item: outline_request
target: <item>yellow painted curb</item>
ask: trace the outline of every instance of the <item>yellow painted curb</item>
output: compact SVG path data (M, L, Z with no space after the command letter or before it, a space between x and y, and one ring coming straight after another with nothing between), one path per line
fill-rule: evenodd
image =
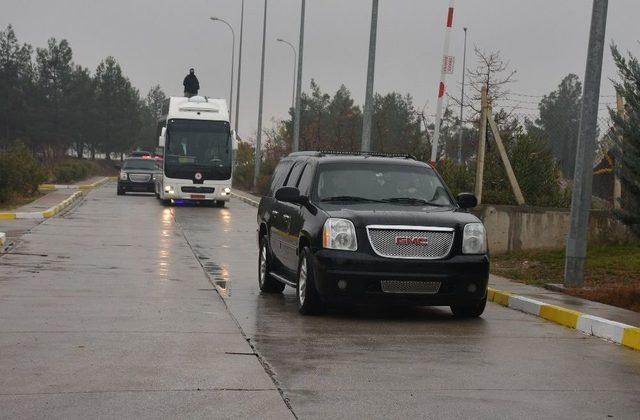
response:
M578 318L582 315L580 312L568 309L553 305L543 305L540 309L540 317L574 329L576 328L578 322Z
M0 213L0 220L3 220L16 219L16 213Z
M511 295L511 293L497 290L495 290L492 301L503 306L508 306L509 304L509 299Z
M633 328L625 328L622 340L622 345L632 348L636 350L640 350L640 328L631 327Z

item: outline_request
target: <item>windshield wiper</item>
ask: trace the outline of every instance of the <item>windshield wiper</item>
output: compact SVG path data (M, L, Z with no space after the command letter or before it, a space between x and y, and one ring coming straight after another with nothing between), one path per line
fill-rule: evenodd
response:
M320 200L322 202L337 202L342 201L349 202L383 202L379 200L378 200L355 196L350 196L344 195L346 196L337 196L325 198Z
M423 199L410 197L394 197L392 198L384 199L383 202L396 203L403 203L421 205L426 205L438 207L451 207L451 204L445 204L437 203L433 201L427 201Z

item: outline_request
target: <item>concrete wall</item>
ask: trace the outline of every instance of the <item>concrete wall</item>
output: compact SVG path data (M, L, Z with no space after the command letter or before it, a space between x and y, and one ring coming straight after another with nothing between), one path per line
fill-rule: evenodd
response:
M473 212L484 221L487 230L490 252L495 254L521 250L542 249L560 249L564 248L569 227L570 211L562 209L508 206L482 205ZM626 227L616 220L608 211L595 210L591 212L589 224L589 242L617 243L638 242Z

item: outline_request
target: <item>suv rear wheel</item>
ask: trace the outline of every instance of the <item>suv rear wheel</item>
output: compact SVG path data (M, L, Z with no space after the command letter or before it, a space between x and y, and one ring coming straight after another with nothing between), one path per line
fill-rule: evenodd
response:
M260 246L258 262L258 277L259 287L262 292L269 293L280 293L285 289L285 285L274 278L270 274L271 265L269 253L268 251L266 238L261 237L260 242Z
M324 312L325 308L324 304L319 296L315 286L315 272L309 248L306 247L302 249L298 270L297 298L298 310L304 315L312 315Z
M476 318L482 315L485 309L486 305L486 297L477 303L469 305L451 305L451 310L456 317L463 318Z

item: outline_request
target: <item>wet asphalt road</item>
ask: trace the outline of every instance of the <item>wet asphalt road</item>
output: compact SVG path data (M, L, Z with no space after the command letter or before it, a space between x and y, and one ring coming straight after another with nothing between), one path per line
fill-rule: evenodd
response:
M164 208L151 196L116 197L114 184L92 191L84 203L64 216L46 221L24 236L14 255L0 257L0 418L34 417L185 418L285 418L292 415L281 394L298 418L469 418L640 419L640 353L605 342L491 303L481 320L454 320L448 308L394 309L370 307L331 311L322 317L303 317L297 313L293 288L287 288L283 295L260 295L257 285L256 209L234 199L227 208L189 207ZM215 285L224 302L214 291L209 281Z
M640 419L640 354L635 352L513 310L490 303L481 320L456 320L447 308L409 308L405 310L370 307L331 311L322 317L303 317L297 313L294 289L286 288L283 295L260 295L257 283L256 208L233 200L227 209L187 207L173 208L173 214L194 252L226 301L229 309L252 345L268 365L275 379L297 416L304 418L521 418L587 419L618 418Z

